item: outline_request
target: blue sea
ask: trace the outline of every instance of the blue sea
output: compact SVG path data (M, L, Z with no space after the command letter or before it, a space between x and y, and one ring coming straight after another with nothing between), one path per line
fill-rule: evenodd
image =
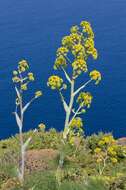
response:
M35 128L42 122L46 124L47 128L55 128L58 130L62 130L65 116L58 94L56 92L52 92L46 85L48 77L52 74L61 74L52 70L55 58L56 49L60 46L61 38L69 33L69 28L73 25L78 24L83 20L90 21L95 33L95 43L99 53L99 59L95 62L90 59L89 66L100 70L103 78L99 86L92 85L87 88L93 95L93 102L91 107L83 117L85 134L88 135L100 131L109 132L113 132L115 137L119 137L126 136L126 0L61 0L20 0L1 0L0 3L0 139L6 138L18 132L14 116L12 113L15 108L15 93L12 81L12 72L17 66L18 61L25 58L30 64L31 69L35 74L36 80L30 88L25 97L27 101L33 94L36 89L42 89L44 96L32 104L25 116L24 132ZM81 81L85 80L85 76L82 76Z

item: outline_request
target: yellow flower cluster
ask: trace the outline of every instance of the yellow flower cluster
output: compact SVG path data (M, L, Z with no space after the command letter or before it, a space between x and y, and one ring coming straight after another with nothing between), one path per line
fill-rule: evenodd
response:
M62 42L62 46L66 47L68 50L71 50L74 44L75 46L76 44L81 42L81 35L80 35L77 33L72 33L68 36L63 37Z
M69 49L71 49L73 44L72 40L70 36L65 36L64 38L63 36L62 42L62 46L64 46Z
M90 23L86 22L87 21L82 21L80 25L81 27L76 26L76 25L71 27L70 31L71 33L63 38L62 41L62 45L57 51L57 55L56 60L54 65L54 69L59 69L68 65L68 63L72 63L71 62L69 58L71 58L71 54L74 58L72 59L74 60L73 69L77 71L77 75L81 74L82 71L86 72L87 70L86 60L87 60L90 55L92 55L94 59L97 59L98 54L97 51L94 46L94 36ZM80 61L80 64L79 65L75 63L79 63ZM72 73L75 74L75 72ZM78 60L79 58L79 62ZM83 63L82 61L83 59ZM80 68L81 66L81 70ZM78 69L75 69L76 68Z
M117 158L113 157L110 158L110 159L113 164L116 164L118 162Z
M41 131L45 131L46 127L46 125L42 123L41 122L38 126L39 130Z
M100 162L104 162L105 156L106 158L106 159L114 164L118 162L118 150L119 152L121 151L119 146L117 145L115 140L112 135L105 135L99 140L98 145L99 146L94 149L94 152L96 155L97 160L95 160L99 163Z
M101 152L101 148L98 148L98 147L94 149L94 151L96 154Z
M26 60L23 60L18 63L18 67L17 70L14 70L13 73L12 81L15 83L17 83L18 88L23 91L26 91L28 88L29 81L30 82L35 80L34 75L32 72L29 72L27 70L29 69L29 66ZM24 72L26 71L27 71L28 72Z
M112 156L116 156L117 155L116 148L118 147L114 146L110 146L109 148L108 146L107 152L108 150L108 154Z
M29 66L26 60L23 60L19 62L18 65L18 69L19 73L25 72L29 67Z
M59 55L56 59L55 61L54 68L54 69L58 69L62 67L63 67L63 68L67 66L66 60L64 56L63 55Z
M74 26L72 26L70 30L71 33L77 33L79 31L79 27L76 25Z
M20 78L18 76L14 76L12 79L13 82L16 83L20 82Z
M70 128L82 128L83 127L83 123L81 118L79 117L77 117L73 119L70 125Z
M83 53L84 56L85 51L84 47L80 44L76 44L78 45L74 45L72 49L72 53L75 57L79 54L77 53L81 53L79 52Z
M40 91L36 91L35 94L35 98L40 98L38 97L42 96L42 91L38 90Z
M89 36L89 37L94 38L94 34L91 27L90 23L86 21L82 21L80 24L80 25L83 29L83 32L87 33Z
M70 38L71 40L73 45L77 44L81 42L81 35L80 35L77 33L72 33L71 35L70 33Z
M91 78L91 79L96 81L95 84L98 84L101 80L101 73L99 71L95 70L91 71L89 75Z
M72 65L74 76L78 76L79 75L83 72L87 72L87 65L84 59L76 59L72 64Z
M63 47L58 48L57 52L57 56L61 55L65 55L66 56L68 52L68 49L67 48L62 46Z
M22 90L26 91L27 89L27 83L23 83L25 84L21 84L21 90Z
M115 141L112 135L106 135L102 137L102 138L98 143L99 146L105 146L103 145L114 144L115 142Z
M77 100L77 101L80 105L80 106L84 107L87 106L85 107L89 108L92 102L92 98L93 98L91 94L88 92L81 92L78 97Z
M53 75L49 77L47 84L52 90L59 89L62 87L63 83L63 79L56 75Z
M86 49L87 50L85 50L88 55L92 55L92 57L96 60L98 56L98 54L96 48L94 46L94 39L90 38L87 38L84 45Z
M31 73L28 73L28 77L29 81L34 81L35 80L34 77L33 73L29 72Z

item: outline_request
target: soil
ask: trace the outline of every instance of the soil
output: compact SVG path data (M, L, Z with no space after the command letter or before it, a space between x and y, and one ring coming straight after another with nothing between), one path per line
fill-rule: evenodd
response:
M29 172L35 171L39 171L43 170L52 169L49 167L51 167L49 163L50 161L54 159L58 156L58 152L57 150L49 149L42 149L40 150L29 150L27 151L26 160L26 170Z

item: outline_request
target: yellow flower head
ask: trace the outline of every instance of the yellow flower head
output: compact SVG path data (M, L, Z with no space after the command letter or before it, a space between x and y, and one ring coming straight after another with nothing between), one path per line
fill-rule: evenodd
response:
M98 56L98 53L94 46L94 39L92 38L87 38L84 45L86 49L86 53L90 55L92 55L92 57L96 60Z
M14 76L12 79L13 82L16 83L20 82L20 78L18 76Z
M54 65L54 69L58 69L62 67L66 67L67 65L65 57L62 55L61 55L57 57Z
M66 56L68 52L68 49L67 48L62 46L63 47L58 48L57 53L57 55L65 55Z
M103 161L102 158L98 158L96 161L97 163L101 163Z
M23 60L18 63L18 67L19 73L26 71L29 67L29 66L26 60Z
M62 87L63 83L63 79L56 75L53 75L49 77L47 84L52 90L59 89Z
M93 98L91 94L88 92L81 92L78 97L77 100L77 101L80 105L80 106L84 107L87 106L85 107L89 108L92 102L92 98Z
M72 51L73 55L77 56L78 54L78 53L82 52L84 55L85 51L84 47L80 44L77 44L73 46Z
M70 30L71 33L77 33L79 31L79 27L76 25L74 26L72 26Z
M99 147L95 148L94 152L96 153L100 153L101 152L101 148L97 148Z
M71 48L73 44L72 40L70 36L67 36L63 37L62 41L62 45L67 48L70 49Z
M80 43L81 39L81 36L77 33L72 33L71 35L70 33L71 42L72 40L72 45L74 45L76 43Z
M46 127L46 125L42 123L41 122L38 126L38 127L41 131L45 131Z
M87 72L87 65L85 60L83 59L76 59L72 64L73 70L76 76L77 75L78 75L82 73L83 72Z
M21 90L25 90L23 91L27 90L27 83L25 83L21 85Z
M28 78L30 81L34 81L35 80L34 77L33 73L29 72L31 73L28 73Z
M83 123L81 118L79 117L77 117L73 119L70 125L71 128L82 128L83 127Z
M87 33L89 37L94 38L94 34L92 29L90 23L86 21L82 21L80 24L80 25L83 29L83 32Z
M40 91L36 91L35 94L35 98L37 98L41 96L42 96L42 91L38 90Z
M98 84L101 80L101 73L99 71L95 70L91 71L89 75L90 75L91 79L96 81L95 84Z
M87 38L84 45L86 48L94 48L94 40L91 38Z
M118 162L117 158L113 157L111 158L110 159L113 164L116 164Z

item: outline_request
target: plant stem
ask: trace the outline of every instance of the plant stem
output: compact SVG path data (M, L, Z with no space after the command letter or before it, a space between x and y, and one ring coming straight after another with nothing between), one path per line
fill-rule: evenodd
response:
M23 110L22 112L23 108L22 101L22 96L21 94L20 101L20 117L22 125L22 126L19 131L20 140L21 154L20 152L21 156L21 160L20 171L20 177L22 179L20 179L22 183L24 180L24 175L25 161L25 154L23 146L24 145L23 136L23 130L22 132L23 124Z
M74 84L75 84L74 80L71 80L71 87L70 96L70 100L68 108L69 108L66 113L65 126L64 125L63 139L66 140L67 138L67 136L69 132L69 122L72 109L74 101Z

